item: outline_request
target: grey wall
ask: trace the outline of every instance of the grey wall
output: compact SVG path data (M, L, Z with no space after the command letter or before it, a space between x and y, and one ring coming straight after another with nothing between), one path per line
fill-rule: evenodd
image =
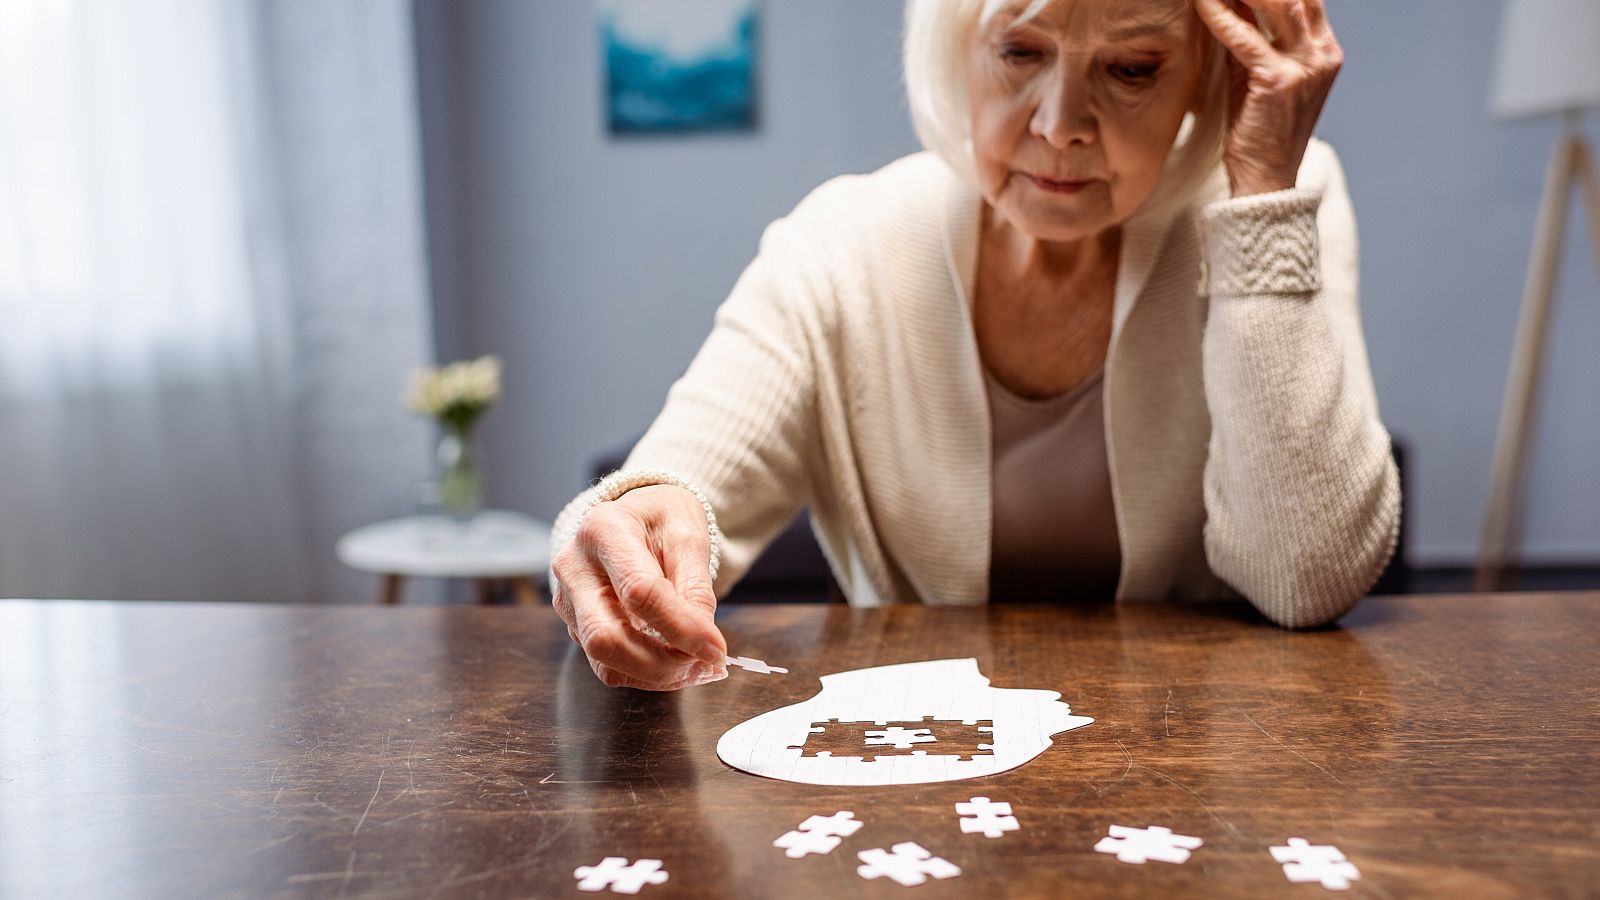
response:
M599 55L591 3L417 0L418 46L437 332L443 358L497 351L507 362L506 399L484 427L492 501L550 518L584 481L594 454L641 432L705 335L715 309L755 250L761 228L835 173L867 171L916 148L898 85L899 0L768 0L762 22L762 125L753 135L612 141L604 133ZM1414 0L1405 4L1341 3L1331 11L1348 59L1319 130L1343 155L1361 227L1366 328L1384 417L1414 453L1410 503L1414 559L1423 563L1464 562L1475 550L1520 289L1554 123L1496 124L1484 111L1500 4L1491 0ZM1600 560L1600 418L1593 398L1600 383L1600 293L1581 232L1574 232L1563 268L1550 378L1532 478L1530 557L1563 561Z
M645 428L710 327L712 313L754 253L761 230L821 181L845 171L869 171L916 148L898 86L899 3L845 0L769 2L761 23L761 126L754 134L612 141L605 133L600 58L592 3L483 0L467 3L418 0L419 52L429 188L430 241L452 258L433 268L442 319L438 326L442 357L497 351L506 357L506 402L485 421L484 451L493 501L549 518L584 484L593 456L602 448L630 441Z
M1407 499L1414 517L1415 557L1422 562L1458 562L1474 556L1486 497L1496 430L1547 157L1560 129L1552 121L1499 124L1486 113L1500 7L1496 0L1413 0L1405 3L1339 3L1330 11L1348 57L1319 129L1343 155L1361 232L1364 323L1384 418L1417 456ZM1600 560L1600 354L1600 290L1579 207L1575 206L1560 279L1544 406L1530 484L1528 557L1548 561Z

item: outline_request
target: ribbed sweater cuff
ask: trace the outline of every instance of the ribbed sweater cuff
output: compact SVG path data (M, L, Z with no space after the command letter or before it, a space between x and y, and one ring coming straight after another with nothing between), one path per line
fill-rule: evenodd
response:
M1294 189L1216 201L1200 210L1200 226L1203 238L1205 272L1200 288L1206 296L1313 294L1321 289L1320 243L1317 221L1320 193L1305 189Z
M676 485L692 493L700 503L705 515L710 543L709 566L709 578L714 584L719 573L721 550L721 535L714 509L704 492L696 485L672 473L659 470L619 470L603 478L565 509L553 529L552 549L560 549L573 539L586 514L601 503L613 501L629 491L643 487L662 484Z

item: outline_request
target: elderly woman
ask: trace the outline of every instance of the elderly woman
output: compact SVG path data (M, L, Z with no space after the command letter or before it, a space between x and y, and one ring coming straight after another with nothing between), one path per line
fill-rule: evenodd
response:
M575 499L556 520L553 603L605 683L667 690L722 678L725 643L712 618L717 596L735 583L769 540L805 505L833 572L851 604L979 604L991 599L1112 596L1119 601L1240 597L1288 628L1324 623L1346 611L1376 580L1396 543L1400 490L1379 418L1358 318L1356 223L1335 152L1310 135L1343 57L1318 0L910 0L906 20L904 71L916 130L926 149L869 174L831 179L763 233L758 254L718 312L711 334L624 467Z

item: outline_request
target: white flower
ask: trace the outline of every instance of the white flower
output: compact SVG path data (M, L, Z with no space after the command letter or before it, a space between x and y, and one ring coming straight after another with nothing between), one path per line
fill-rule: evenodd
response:
M465 420L467 424L496 402L500 394L501 364L497 357L490 355L475 360L455 362L441 367L424 368L413 373L404 398L405 405L413 411L444 420Z

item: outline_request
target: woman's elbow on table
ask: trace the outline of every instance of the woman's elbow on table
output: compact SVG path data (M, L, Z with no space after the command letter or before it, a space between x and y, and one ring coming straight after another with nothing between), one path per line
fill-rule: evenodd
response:
M1395 552L1399 535L1401 497L1397 470L1392 459L1386 459L1376 482L1339 515L1328 509L1310 510L1290 527L1268 528L1252 540L1225 533L1209 521L1204 532L1207 561L1216 575L1235 589L1271 621L1286 628L1310 628L1333 622L1355 605L1376 583Z

